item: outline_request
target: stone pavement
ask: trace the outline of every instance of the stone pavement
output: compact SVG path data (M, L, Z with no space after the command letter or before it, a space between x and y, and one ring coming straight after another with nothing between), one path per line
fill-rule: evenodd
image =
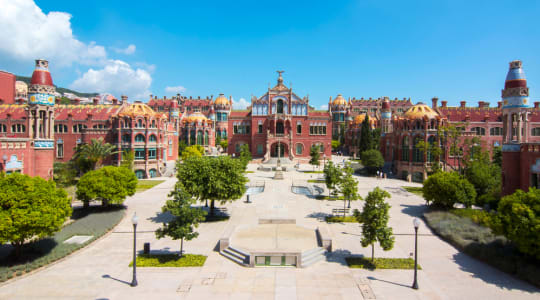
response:
M127 200L128 214L112 232L96 242L53 265L0 285L0 299L307 299L311 300L320 299L539 299L540 291L534 287L488 266L461 253L434 235L422 224L419 230L419 262L423 269L419 271L419 290L411 289L413 270L382 270L372 271L347 268L343 257L352 254L370 255L370 249L361 247L359 240L361 231L357 224L327 224L321 220L335 208L343 208L343 201L323 201L291 193L290 188L293 180L297 182L319 177L321 174L306 174L292 170L284 173L286 180L272 181L273 172L256 172L247 175L251 181L266 180L266 189L263 193L251 196L253 203L245 203L245 198L225 205L231 214L230 221L202 224L198 228L200 235L197 239L183 243L186 252L208 255L205 266L195 268L137 268L138 287L130 287L132 272L128 265L132 258L132 243L133 233L130 219L135 210L139 217L137 249L141 250L144 242L150 242L153 250L178 251L180 242L167 239L156 240L154 230L166 219L159 211L174 184L175 178L167 178L165 182L149 190L135 195ZM280 267L244 268L221 256L215 251L219 237L232 227L256 225L259 217L296 218L298 225L308 228L325 227L332 235L334 252L325 260L305 269ZM408 257L414 250L414 233L412 219L424 210L424 200L399 188L406 185L416 185L399 180L378 180L374 178L357 177L361 194L365 195L377 185L392 193L390 224L394 230L396 241L394 249L386 253L376 246L375 256L392 257ZM362 201L352 202L352 208L361 208ZM312 170L311 166L302 164L301 169ZM255 170L256 165L249 165L250 170ZM337 162L343 157L334 157Z

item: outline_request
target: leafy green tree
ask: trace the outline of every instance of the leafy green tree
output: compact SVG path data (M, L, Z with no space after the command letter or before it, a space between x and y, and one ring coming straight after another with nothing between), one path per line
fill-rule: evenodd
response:
M334 165L332 161L328 161L324 167L323 172L325 176L325 183L329 190L329 195L336 194L336 189L338 186L341 180L342 174L341 170L336 166Z
M424 154L426 155L425 168L428 174L432 174L437 172L441 170L440 161L443 151L438 142L436 141L432 143L421 140L414 146L418 149ZM429 162L431 163L428 169L427 163Z
M130 170L133 170L134 162L135 155L133 150L124 150L122 156L121 166Z
M432 205L448 209L452 208L456 203L460 203L469 208L473 205L476 197L476 192L473 185L468 181L455 172L437 172L426 179L422 189L424 198L429 206L430 201Z
M469 124L457 123L450 125L446 125L439 128L438 133L439 137L442 139L441 144L448 149L449 155L453 156L454 164L455 166L455 160L458 159L458 166L461 173L461 160L463 153L459 145L465 127Z
M89 207L89 202L93 200L101 200L103 205L105 206L111 203L116 204L121 204L127 196L131 196L135 194L137 183L137 179L133 171L123 167L106 166L100 169L88 172L82 176L77 184L77 189L76 194L78 199L83 201L85 207Z
M222 139L220 142L220 146L226 151L228 147L228 143L227 139Z
M181 154L182 154L187 146L186 141L180 138L178 144L178 153Z
M372 137L371 130L369 122L369 115L366 114L366 116L362 123L361 128L359 144L359 152L361 153L368 150L372 149Z
M315 166L319 166L320 164L320 156L319 147L316 145L312 145L310 149L310 154L311 160L310 158L309 164L313 165L315 169Z
M377 170L381 169L384 165L384 159L382 155L379 150L371 149L372 150L367 150L361 153L361 157L362 163L366 168L370 174L374 174Z
M160 239L166 236L170 237L174 240L181 239L180 252L181 257L183 253L183 240L191 240L197 237L199 233L193 230L198 227L199 223L205 220L206 213L207 212L199 208L190 207L195 201L189 194L185 192L181 182L176 182L175 189L168 195L173 197L175 200L167 200L165 205L161 208L163 213L170 213L173 217L173 219L167 223L164 223L162 228L158 228L156 231L156 237Z
M497 147L493 147L492 163L496 164L500 168L502 168L502 148L499 146L495 146Z
M216 147L218 144L219 146L222 140L221 135L219 134L217 134L215 139L215 143Z
M340 190L343 195L344 199L344 210L345 208L345 202L349 201L348 207L350 207L350 201L362 200L362 197L358 193L358 184L357 180L353 176L354 170L350 166L346 166L344 170L344 174L340 182ZM345 216L345 209L344 211L344 218Z
M468 163L466 168L464 171L465 178L474 186L477 196L481 196L500 187L501 183L501 170L499 166L488 161L482 160L477 160ZM485 203L477 203L479 206Z
M74 153L76 157L80 156L89 161L92 170L95 170L100 167L104 159L119 152L115 150L116 146L106 143L100 139L91 139L91 143L81 145L78 152Z
M340 146L341 146L341 142L338 140L332 140L331 142L332 150L335 151L339 150Z
M61 162L55 162L53 165L54 173L53 178L58 186L67 187L76 184L77 171L70 162L63 163Z
M202 146L198 145L193 145L185 148L181 155L183 161L184 161L191 157L202 157L203 153L200 148Z
M210 216L214 215L215 200L220 201L222 205L227 202L231 202L240 198L246 191L246 184L248 180L244 175L244 168L240 161L226 156L221 156L216 158L210 157L190 157L184 162L177 165L178 170L177 175L178 180L183 183L186 192L201 201L211 201L210 212Z
M247 168L248 163L252 160L252 155L248 144L243 144L240 148L240 157L239 157L242 162L244 166L244 169Z
M373 191L369 192L365 200L365 204L361 213L357 210L355 210L354 215L358 222L362 224L362 236L361 243L363 247L372 246L372 263L374 260L374 245L377 241L385 252L392 249L394 244L394 240L392 228L388 226L390 204L385 202L385 198L389 198L391 197L389 193L376 187Z
M372 130L371 130L370 134L371 136L370 145L370 149L380 150L380 142L381 132L381 128L376 128Z
M16 173L8 175L2 172L0 174L0 243L5 243L10 242L15 247L17 258L21 253L21 247L25 242L34 237L42 238L48 236L61 229L64 222L71 214L70 200L64 190L56 187L54 181L47 181L39 177L33 177Z
M503 197L499 203L497 211L492 223L494 231L505 236L515 244L520 252L540 260L540 190L531 187L527 193L519 189L513 194Z

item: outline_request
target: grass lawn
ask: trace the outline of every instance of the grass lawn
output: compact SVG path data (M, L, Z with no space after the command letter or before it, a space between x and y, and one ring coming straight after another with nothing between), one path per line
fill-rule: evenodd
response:
M196 267L203 266L205 262L207 257L203 255L189 254L185 254L181 257L177 254L141 254L136 257L137 267ZM129 266L132 267L132 262L130 262Z
M256 173L253 171L246 171L246 173L250 174L251 173Z
M415 187L407 186L403 186L402 188L409 192L417 195L421 197L423 197L422 187Z
M372 263L371 258L363 257L346 257L346 261L350 268L375 269L414 269L414 259L410 258L375 258ZM418 269L421 269L420 265L418 265Z
M333 196L321 195L317 195L316 198L318 200L328 200L332 201L337 200L344 200L344 197L342 196L335 197Z
M101 206L84 209L75 209L71 217L74 221L62 228L62 230L49 237L25 244L22 249L20 258L16 258L14 252L9 244L0 245L0 282L4 281L13 277L18 276L58 260L87 245L103 235L111 229L121 220L125 213L125 206L119 206L99 207ZM65 244L64 241L75 235L90 235L94 237L82 244Z
M136 192L141 192L151 188L165 181L166 180L138 180L137 186L136 188Z
M337 222L335 223L342 222L353 222L353 223L357 222L356 218L353 216L344 216L346 217L340 216L326 216L325 218L326 222Z
M325 180L320 179L322 180L314 179L309 179L308 182L311 183L325 183Z

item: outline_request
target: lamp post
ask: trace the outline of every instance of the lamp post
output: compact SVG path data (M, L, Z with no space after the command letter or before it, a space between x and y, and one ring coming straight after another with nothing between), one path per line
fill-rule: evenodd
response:
M2 157L3 161L3 170L6 171L6 163L8 158L6 154L5 153Z
M134 231L133 248L133 276L131 284L132 288L133 287L137 286L138 284L136 277L136 229L138 221L138 218L135 212L132 218L132 222Z
M414 274L414 279L412 287L414 289L418 289L417 276L417 239L418 229L420 225L420 222L418 218L414 218L413 223L415 231L415 255Z
M323 166L325 166L326 156L326 154L323 154Z

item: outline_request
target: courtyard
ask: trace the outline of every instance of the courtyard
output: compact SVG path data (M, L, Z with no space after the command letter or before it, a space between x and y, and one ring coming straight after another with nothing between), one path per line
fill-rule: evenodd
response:
M265 181L264 192L251 196L251 203L246 203L246 197L224 206L231 216L227 221L203 223L198 227L199 237L183 244L186 253L208 255L204 267L180 268L137 268L138 287L130 287L132 270L128 265L132 258L133 229L131 223L131 217L135 211L139 217L137 232L137 250L142 251L144 243L149 242L152 250L167 252L179 251L180 243L167 238L157 240L154 231L165 221L161 208L177 178L167 178L163 183L131 197L125 202L128 208L126 216L111 232L87 247L51 265L0 285L0 299L249 299L510 299L538 299L538 289L463 254L436 236L422 223L419 229L419 263L423 269L418 271L420 290L412 290L413 270L379 270L349 269L344 258L351 255L371 255L371 249L360 246L360 226L355 223L325 223L324 217L331 214L333 209L343 208L343 201L327 201L291 192L291 186L306 183L323 175L300 172L313 169L311 165L300 165L300 171L290 168L284 174L284 180L273 180L273 172L256 171L257 165L250 163L247 176L251 183ZM237 228L255 227L261 218L272 219L295 219L298 226L310 229L318 228L331 236L333 249L324 259L306 268L284 267L260 267L250 268L239 265L219 254L218 242L221 237ZM393 228L396 240L394 248L387 253L376 246L375 257L409 258L414 250L414 229L411 221L422 214L425 202L421 197L407 192L401 186L420 186L400 180L355 176L359 183L359 191L363 197L377 185L392 194L389 226ZM362 208L362 201L351 202L351 208ZM334 157L335 162L341 161L343 157Z

